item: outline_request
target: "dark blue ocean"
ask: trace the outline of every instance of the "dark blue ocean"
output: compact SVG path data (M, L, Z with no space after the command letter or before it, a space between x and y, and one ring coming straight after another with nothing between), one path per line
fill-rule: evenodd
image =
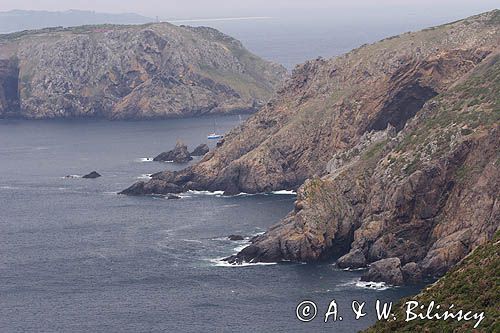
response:
M340 271L329 263L313 265L297 264L257 265L241 267L225 267L217 260L233 253L246 242L231 242L226 237L232 233L249 237L262 232L292 209L294 196L283 194L228 197L201 193L185 193L180 201L151 197L128 197L115 194L148 174L166 169L178 169L185 166L145 161L158 153L171 148L179 138L192 148L205 140L206 134L213 131L213 118L139 122L77 121L36 121L0 120L0 332L327 332L354 332L370 325L375 319L373 303L376 299L390 301L415 292L416 288L369 289L357 283L361 272ZM317 302L320 314L312 323L301 323L295 317L295 306L305 298ZM324 324L321 317L331 299L337 299L344 321ZM356 322L349 307L353 299L367 301L368 316ZM238 124L238 117L217 117L217 125L222 132ZM99 179L63 178L67 175L79 176L94 170L102 174Z

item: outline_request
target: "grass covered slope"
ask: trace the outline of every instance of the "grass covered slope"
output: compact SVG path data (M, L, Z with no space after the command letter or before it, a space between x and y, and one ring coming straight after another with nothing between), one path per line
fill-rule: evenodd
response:
M370 333L399 332L500 332L500 232L497 232L493 240L479 247L443 277L435 283L416 296L401 300L396 306L396 313L397 321L379 322L365 332ZM405 322L404 303L412 299L422 304L428 304L433 301L445 308L453 304L455 309L462 309L466 311L480 312L484 310L484 318L478 327L474 329L474 321L465 322L434 320L417 320Z

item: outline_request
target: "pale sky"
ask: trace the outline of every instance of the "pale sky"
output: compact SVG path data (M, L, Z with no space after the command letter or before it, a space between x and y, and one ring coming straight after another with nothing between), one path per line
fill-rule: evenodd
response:
M172 18L226 17L284 15L323 11L331 13L354 13L360 10L366 12L389 12L394 11L398 13L404 11L417 14L426 13L433 16L433 12L454 11L459 15L465 15L486 11L500 7L500 0L245 0L139 0L68 0L64 1L58 0L0 0L0 12L14 9L58 11L72 9L90 10L109 13L132 12L152 17L158 16L165 19Z

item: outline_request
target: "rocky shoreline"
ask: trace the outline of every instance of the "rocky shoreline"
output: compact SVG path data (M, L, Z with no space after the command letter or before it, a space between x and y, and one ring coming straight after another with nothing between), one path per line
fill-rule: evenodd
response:
M449 24L391 38L356 49L347 54L331 60L318 59L297 67L285 85L265 107L227 135L223 145L205 155L200 162L181 171L157 173L149 182L138 182L121 193L131 195L179 193L189 190L223 191L227 194L268 192L290 188L298 192L294 211L266 232L252 240L252 244L227 260L232 263L289 261L306 262L337 258L339 267L350 268L370 267L365 278L397 284L418 282L427 277L441 276L476 247L491 238L500 225L498 194L500 130L498 126L498 100L500 65L500 11L496 10Z

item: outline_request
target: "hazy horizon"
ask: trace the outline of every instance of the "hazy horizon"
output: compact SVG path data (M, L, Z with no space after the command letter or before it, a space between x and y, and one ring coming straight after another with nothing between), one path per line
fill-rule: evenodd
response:
M463 0L454 1L450 0L435 1L427 0L407 0L404 4L396 0L383 0L376 3L368 0L355 0L351 1L339 0L314 0L310 1L298 0L276 0L272 2L259 0L240 2L236 5L230 0L215 0L209 2L202 0L186 0L181 2L170 0L145 0L140 2L129 0L110 0L106 1L90 0L75 0L62 2L55 0L38 1L34 0L3 0L0 6L0 11L7 11L16 9L27 10L63 11L72 9L79 10L87 10L105 13L134 13L154 18L158 16L162 19L184 19L255 16L261 17L272 16L302 16L303 18L330 15L335 18L345 17L345 14L375 18L379 16L408 15L420 15L424 14L431 17L446 14L450 16L457 15L465 16L498 8L498 1L484 0L480 3Z

